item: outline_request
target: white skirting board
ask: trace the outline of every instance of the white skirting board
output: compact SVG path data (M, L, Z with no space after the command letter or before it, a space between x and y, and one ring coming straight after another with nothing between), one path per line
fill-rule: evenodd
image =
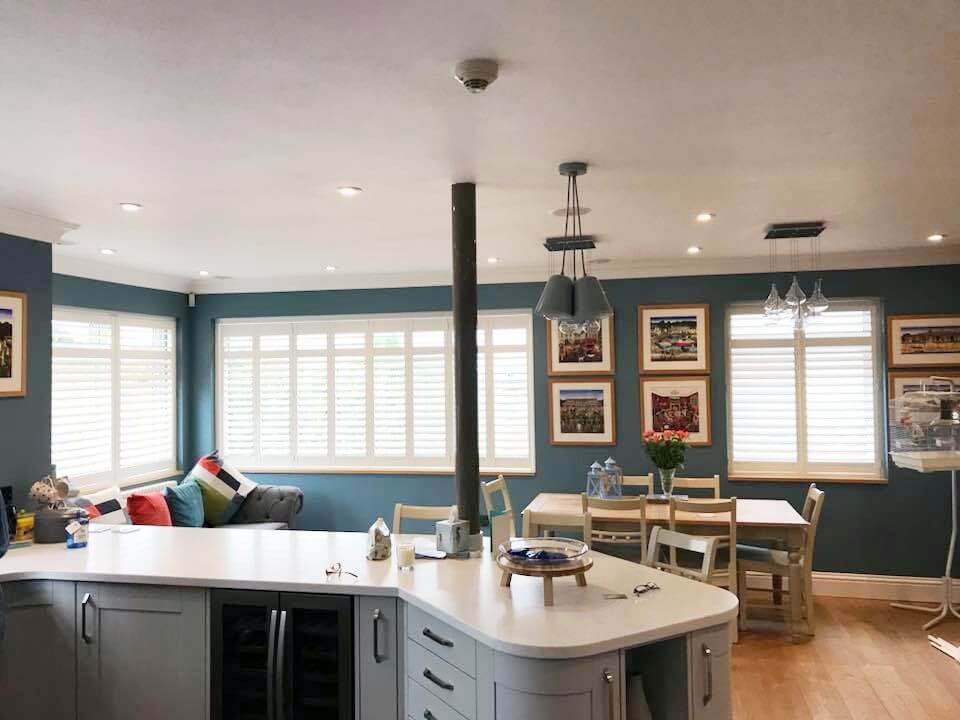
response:
M814 571L812 579L813 583L813 595L894 601L938 603L942 600L943 586L941 578L934 578L823 572ZM771 576L763 573L748 573L747 584L750 589L771 589ZM960 577L953 580L954 597L960 597ZM789 589L789 580L784 577L784 589Z

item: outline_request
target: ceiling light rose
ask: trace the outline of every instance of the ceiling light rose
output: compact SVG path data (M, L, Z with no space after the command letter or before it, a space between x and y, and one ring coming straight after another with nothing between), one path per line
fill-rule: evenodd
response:
M116 254L116 250L109 248L101 248L99 253L105 256L111 256Z
M142 209L142 205L137 203L127 202L123 202L118 205L124 211L132 213L138 212Z
M332 265L326 265L325 268L324 268L326 272L333 272L337 270L336 266Z
M490 264L496 264L499 262L499 258L494 256L492 256L487 258L487 262Z
M353 197L363 192L363 188L356 186L337 186L337 191L341 196L348 197Z
M209 271L205 270L200 270L198 274L202 277L206 277L210 275Z
M687 253L691 255L697 255L701 253L702 249L700 246L694 246L687 247Z
M935 233L926 237L929 242L937 243L941 242L945 239L945 235L941 233Z
M709 212L702 212L696 215L696 221L699 223L707 223L711 221L716 217L715 213Z

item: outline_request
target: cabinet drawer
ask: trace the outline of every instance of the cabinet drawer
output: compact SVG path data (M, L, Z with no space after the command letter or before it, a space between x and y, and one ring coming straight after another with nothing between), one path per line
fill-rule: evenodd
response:
M415 642L407 641L406 646L406 669L409 679L419 684L435 697L442 700L470 720L476 716L476 685L475 680Z
M464 633L407 603L407 636L471 677L476 676L476 641Z
M406 682L407 686L406 701L408 717L414 720L466 720L464 716L420 686L418 682L411 678L407 678Z
M690 652L692 717L696 720L728 720L731 716L731 680L729 627L724 626L691 634Z

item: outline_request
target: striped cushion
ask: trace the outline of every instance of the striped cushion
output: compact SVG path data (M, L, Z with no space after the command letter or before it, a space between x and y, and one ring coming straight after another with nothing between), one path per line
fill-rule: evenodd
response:
M218 450L200 459L186 478L195 480L199 485L202 493L205 525L218 526L228 524L240 507L246 497L257 485L231 466L223 461L218 452Z
M119 487L112 487L101 491L87 495L78 497L75 504L86 510L91 522L105 524L131 524L125 511L124 504Z

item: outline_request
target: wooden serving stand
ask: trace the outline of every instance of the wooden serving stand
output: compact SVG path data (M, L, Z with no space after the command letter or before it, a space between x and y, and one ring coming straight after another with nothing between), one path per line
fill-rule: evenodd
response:
M558 577L575 576L577 586L583 587L587 585L585 573L593 567L593 560L588 556L562 563L535 565L514 562L508 556L502 555L497 558L497 563L502 571L500 587L511 587L512 575L518 575L543 578L543 606L553 606L553 579Z

